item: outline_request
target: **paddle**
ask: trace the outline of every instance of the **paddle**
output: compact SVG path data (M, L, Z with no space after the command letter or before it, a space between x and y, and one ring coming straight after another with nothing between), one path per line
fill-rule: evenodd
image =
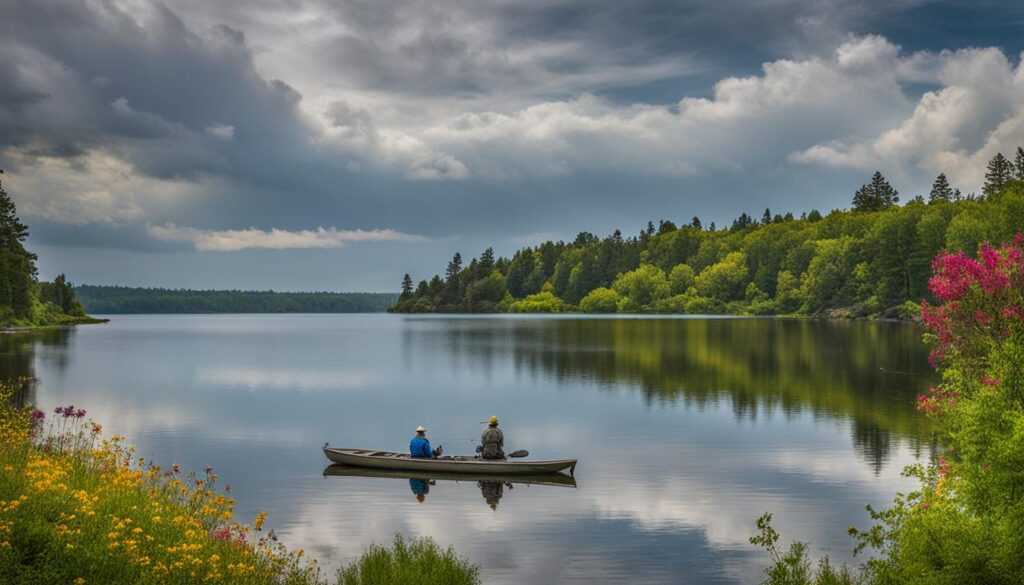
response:
M518 450L508 454L508 457L513 458L518 458L527 457L530 453L526 450Z

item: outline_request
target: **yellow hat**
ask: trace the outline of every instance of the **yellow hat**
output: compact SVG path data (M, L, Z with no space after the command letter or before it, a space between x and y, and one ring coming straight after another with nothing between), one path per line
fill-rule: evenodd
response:
M492 424L497 424L498 422L498 417L496 416L491 416L489 419L489 423Z
M421 425L417 427L416 432L419 433L424 432L427 430Z

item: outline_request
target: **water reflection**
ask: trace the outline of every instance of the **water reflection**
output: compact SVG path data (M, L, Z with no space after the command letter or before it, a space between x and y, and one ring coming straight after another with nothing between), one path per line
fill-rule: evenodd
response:
M410 490L418 503L424 503L437 482L467 483L475 485L479 489L485 503L494 511L507 490L512 491L516 485L527 486L568 487L575 488L577 484L574 477L561 473L534 475L515 475L503 476L490 474L486 475L465 473L450 473L434 472L428 477L423 476L421 472L397 470L369 469L333 463L324 469L323 474L327 476L362 478L382 478L407 479Z
M929 383L925 352L914 328L902 324L748 320L430 317L383 315L216 315L212 316L122 316L104 325L38 335L0 353L13 363L1 377L25 373L40 378L33 395L46 408L74 402L110 428L129 436L145 458L194 470L210 464L233 489L241 520L267 510L269 524L289 547L303 548L323 561L329 573L375 542L389 542L396 533L433 537L481 565L490 583L664 583L729 584L757 582L766 559L747 543L757 516L771 510L784 537L812 542L813 554L848 560L853 545L843 529L868 522L864 504L883 506L898 492L914 488L898 471L928 451L929 432L913 409L913 396ZM324 469L323 441L397 451L407 449L410 430L422 423L432 429L432 441L465 452L479 443L482 416L500 414L509 450L528 449L536 459L579 458L578 489L504 483L523 478L346 477Z
M35 363L37 353L52 367L55 374L60 375L67 369L70 357L66 350L75 334L75 328L52 328L37 331L13 333L0 333L0 380L14 385L16 389L13 399L18 406L36 403L36 378Z
M642 393L645 404L703 409L723 402L729 405L737 420L756 421L763 413L779 410L788 418L805 414L851 421L851 441L858 452L877 472L888 462L896 439L907 439L916 455L933 446L926 420L915 412L913 398L935 381L926 360L927 348L920 342L921 330L910 326L881 322L844 322L797 319L586 319L504 320L504 327L474 319L447 318L442 348L422 338L436 333L432 328L408 327L406 346L420 351L449 353L458 364L483 369L484 375L510 354L519 373L531 376L553 376L562 381L590 383L611 392L625 387Z

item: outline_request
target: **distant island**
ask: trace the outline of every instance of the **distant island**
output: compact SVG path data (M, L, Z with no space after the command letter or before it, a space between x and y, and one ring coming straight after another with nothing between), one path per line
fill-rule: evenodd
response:
M618 230L604 238L583 231L571 242L547 242L517 251L511 258L496 258L491 247L466 265L456 252L444 273L415 284L407 273L402 280L402 293L391 311L405 313L454 312L518 312L655 313L777 315L783 314L914 319L921 298L930 298L927 287L933 259L940 250L974 252L982 242L995 244L1012 239L1024 224L1024 149L1018 147L1014 161L998 153L988 164L982 195L963 195L941 174L935 179L929 197L916 196L901 207L896 189L878 172L854 193L851 210L834 210L825 215L814 209L799 216L774 214L767 208L759 220L743 212L729 227L703 223L697 216L681 227L668 220L649 224L635 236L626 237Z
M271 291L208 290L149 288L117 286L80 285L73 290L87 312L98 314L126 314L243 313L361 313L384 312L398 300L398 293L279 292Z

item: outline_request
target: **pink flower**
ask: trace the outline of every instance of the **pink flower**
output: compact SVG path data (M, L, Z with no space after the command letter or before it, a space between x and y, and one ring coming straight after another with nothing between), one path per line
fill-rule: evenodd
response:
M986 376L982 376L981 380L984 384L988 386L993 387L1000 385L1001 381L997 378L993 378Z

